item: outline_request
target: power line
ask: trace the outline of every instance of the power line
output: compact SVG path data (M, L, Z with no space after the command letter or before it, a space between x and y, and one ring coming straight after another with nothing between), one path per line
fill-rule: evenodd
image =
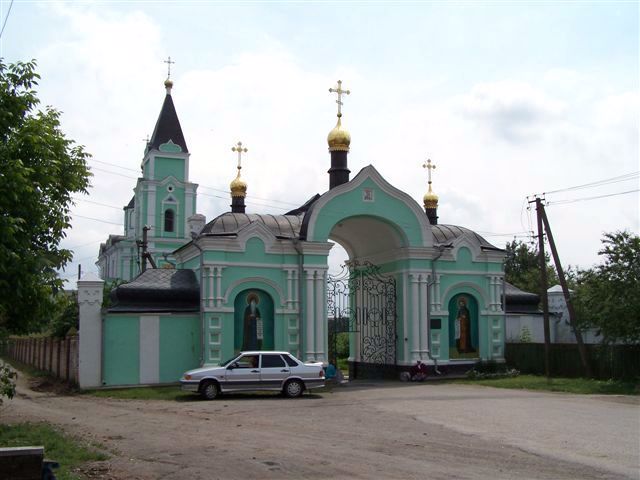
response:
M92 167L92 169L106 173L134 180L136 180L140 177L135 177L121 173L115 172L98 167ZM251 197L255 200L262 200L268 202L272 202L298 207L300 204L274 199L255 197ZM215 195L209 194L211 196L218 198L228 198L230 191L205 185L199 184L200 187L206 189L223 193L228 196L222 197L216 197ZM125 170L137 172L137 170L132 169L107 162L92 159L91 161L97 162L101 164L111 166ZM257 203L253 203L256 205L262 205L285 210L289 210L288 208L278 207L273 205ZM208 195L201 192L200 195Z
M6 26L9 16L10 15L13 3L13 0L11 0L8 11L3 24L2 28L0 32L0 38L1 38Z
M540 196L549 195L562 192L582 189L587 188L592 188L616 183L633 180L640 177L640 172L637 171L626 174L597 181L589 183L555 190L541 193L543 194L536 194L533 196Z
M90 220L97 221L103 223L111 224L115 225L122 226L122 223L112 222L105 220L85 216L77 214L73 214L73 217L76 217Z
M632 193L640 191L639 189L632 190L621 192L596 196L579 198L577 199L571 199L555 201L551 202L547 202L547 205L561 205L597 199L604 198L621 195Z

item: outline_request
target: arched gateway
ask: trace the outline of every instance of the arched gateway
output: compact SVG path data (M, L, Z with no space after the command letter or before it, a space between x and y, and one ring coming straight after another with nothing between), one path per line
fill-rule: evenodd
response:
M355 377L395 375L418 360L452 370L467 370L479 360L504 361L503 252L467 228L438 224L437 197L430 188L424 198L424 209L409 195L388 183L371 164L351 179L347 159L351 138L341 123L341 96L350 93L339 84L332 92L338 94L338 122L327 138L330 153L329 190L284 215L246 213L247 183L241 178L242 158L248 147L239 142L232 150L237 153L237 173L231 184L231 211L220 214L207 223L203 215L195 213L195 184L188 182L188 152L171 98L171 82L154 134L145 151L145 174L135 195L125 209L125 237L111 238L102 248L99 264L107 280L131 278L116 273L135 270L136 237L145 224L154 225L140 265L150 257L169 270L147 269L112 294L115 302L101 324L81 324L81 343L93 331L92 343L81 347L80 369L99 369L80 376L107 385L176 381L176 371L221 362L243 348L269 348L289 351L305 360L329 362L333 353L329 335L340 330L348 332L350 374ZM343 246L350 258L343 279L328 276L328 257L334 241ZM174 228L167 228L167 199L175 211ZM425 165L430 175L433 167L429 160Z

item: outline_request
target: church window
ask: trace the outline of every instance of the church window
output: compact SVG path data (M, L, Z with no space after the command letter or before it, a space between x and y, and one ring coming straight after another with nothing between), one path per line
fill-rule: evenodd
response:
M174 230L174 211L171 209L167 209L164 214L164 231L167 232L173 232Z

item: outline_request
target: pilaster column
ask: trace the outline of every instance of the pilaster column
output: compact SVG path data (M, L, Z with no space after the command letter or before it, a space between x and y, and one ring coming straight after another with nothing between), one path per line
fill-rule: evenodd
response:
M315 361L315 353L314 349L315 345L314 338L315 330L314 315L315 311L314 306L314 280L315 270L305 270L306 276L306 302L304 316L305 314L306 348L306 361Z
M316 356L316 361L325 361L325 317L326 313L325 302L325 280L326 271L320 270L316 270L315 287L315 303L316 335L316 346L315 350Z
M87 273L82 279L77 282L79 311L79 381L81 389L102 386L102 316L101 311L103 296L104 281L92 273Z
M411 287L411 316L412 346L411 352L412 362L418 359L420 347L419 346L419 282L418 275L414 274L409 275Z

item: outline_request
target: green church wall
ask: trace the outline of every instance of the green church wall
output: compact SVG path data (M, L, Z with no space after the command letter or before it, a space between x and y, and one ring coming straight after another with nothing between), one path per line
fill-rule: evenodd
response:
M125 385L138 384L140 380L139 359L140 332L138 316L108 315L104 320L103 355L104 360L103 381L105 385Z
M155 159L155 164L154 177L157 179L162 179L171 176L181 181L185 181L184 175L185 173L185 160L181 158L175 158L161 157L157 156Z
M200 314L192 315L169 315L160 317L159 348L159 383L177 382L185 371L196 368L200 366L201 350L202 349Z

